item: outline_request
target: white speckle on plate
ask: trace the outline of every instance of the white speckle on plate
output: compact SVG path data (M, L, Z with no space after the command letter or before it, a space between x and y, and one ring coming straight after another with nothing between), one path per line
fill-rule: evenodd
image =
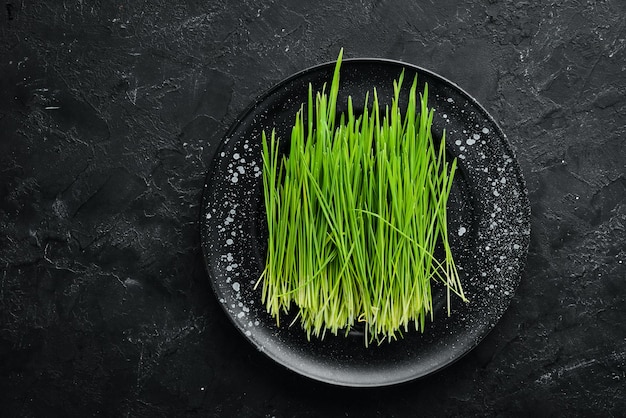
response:
M461 236L463 236L467 231L467 229L465 227L461 226L458 231L458 235Z
M487 134L490 132L488 128L486 128L486 127L482 129L482 133Z
M232 245L233 244L233 240L229 238L229 239L226 240L226 244L228 245Z
M238 160L240 159L240 155L237 153L236 152L233 156L233 159Z
M240 289L240 285L239 282L235 282L232 284L233 290L235 290L237 293Z

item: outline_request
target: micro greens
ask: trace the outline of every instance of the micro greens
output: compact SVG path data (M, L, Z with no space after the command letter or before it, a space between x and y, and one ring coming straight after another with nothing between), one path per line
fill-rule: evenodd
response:
M434 142L431 131L434 111L427 106L428 84L417 100L417 76L413 81L404 118L399 107L399 95L404 77L404 71L394 83L394 95L391 105L381 109L375 88L371 106L366 95L363 115L356 117L350 96L347 103L348 111L335 119L343 49L337 60L329 93L325 87L314 95L309 84L307 106L302 105L295 118L288 156L281 156L276 131L262 135L264 197L269 237L265 268L261 276L263 304L280 326L280 313L287 313L294 303L298 310L295 320L299 320L308 337L323 337L327 331L335 335L341 330L347 334L359 321L365 325L365 342L395 339L413 323L417 330L424 331L426 317L433 318L431 281L440 281L446 287L449 316L451 291L466 302L448 240L446 206L457 162L447 162L445 156L445 131L439 145ZM434 254L437 246L443 247L443 260L438 260Z

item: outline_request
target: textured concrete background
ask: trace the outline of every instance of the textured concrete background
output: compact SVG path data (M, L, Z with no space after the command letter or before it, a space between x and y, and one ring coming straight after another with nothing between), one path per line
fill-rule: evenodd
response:
M622 0L533 2L513 1L300 1L150 1L4 1L0 14L0 416L290 416L525 415L554 416L621 416L626 409L626 300L626 4ZM448 77L477 98L499 122L513 144L528 185L532 207L532 233L528 265L511 307L491 334L465 358L436 375L413 383L376 390L348 390L310 381L277 366L247 343L227 320L210 291L200 252L198 218L205 171L222 134L246 105L274 83L299 70L334 58L342 46L347 57L384 57L416 64Z

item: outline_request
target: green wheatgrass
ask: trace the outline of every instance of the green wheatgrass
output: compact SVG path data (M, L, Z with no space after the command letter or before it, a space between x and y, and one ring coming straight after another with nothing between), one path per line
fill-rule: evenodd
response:
M404 73L394 83L394 96L390 107L381 108L374 88L372 104L366 96L363 115L356 117L349 97L348 111L336 120L336 107L343 49L338 57L329 93L325 88L315 94L309 84L308 101L295 116L288 156L280 156L276 131L262 137L264 195L269 237L265 268L259 281L262 285L262 301L280 327L280 316L295 307L298 320L309 338L313 335L322 339L326 332L347 334L356 323L364 323L365 343L395 339L412 325L423 333L427 316L433 318L431 282L439 281L446 287L449 316L451 292L466 301L448 242L446 208L457 161L447 162L445 154L445 132L439 144L434 143L431 132L433 110L427 107L428 86L417 96L417 77L413 80L404 117L399 110L399 95ZM438 244L443 248L443 260L437 260L433 255Z

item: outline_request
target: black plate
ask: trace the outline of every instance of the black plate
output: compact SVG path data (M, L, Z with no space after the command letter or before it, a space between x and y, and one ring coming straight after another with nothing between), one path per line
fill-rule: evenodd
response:
M435 109L433 132L438 137L445 128L448 154L457 157L459 165L448 207L450 240L469 304L452 297L452 315L448 317L442 288L435 290L435 316L423 334L415 331L406 333L403 339L365 348L362 334L353 331L349 336L328 336L323 340L308 340L297 322L289 328L287 320L279 328L261 304L260 293L254 286L263 269L266 240L262 187L260 142L262 131L275 128L281 138L288 139L296 111L307 99L308 83L318 91L324 83L330 84L334 63L317 66L296 74L272 88L247 109L228 131L215 155L208 173L203 199L201 238L206 264L213 289L226 314L251 343L275 361L305 376L333 384L349 386L381 386L403 382L430 374L457 360L478 344L495 325L509 304L516 288L525 262L530 232L530 214L527 190L513 152L502 131L486 111L470 96L453 83L431 72L409 64L379 59L351 59L342 63L338 108L351 95L355 103L363 103L366 93L376 86L380 103L389 103L393 93L392 82L405 69L404 98L416 73L420 84L429 83L429 105Z

